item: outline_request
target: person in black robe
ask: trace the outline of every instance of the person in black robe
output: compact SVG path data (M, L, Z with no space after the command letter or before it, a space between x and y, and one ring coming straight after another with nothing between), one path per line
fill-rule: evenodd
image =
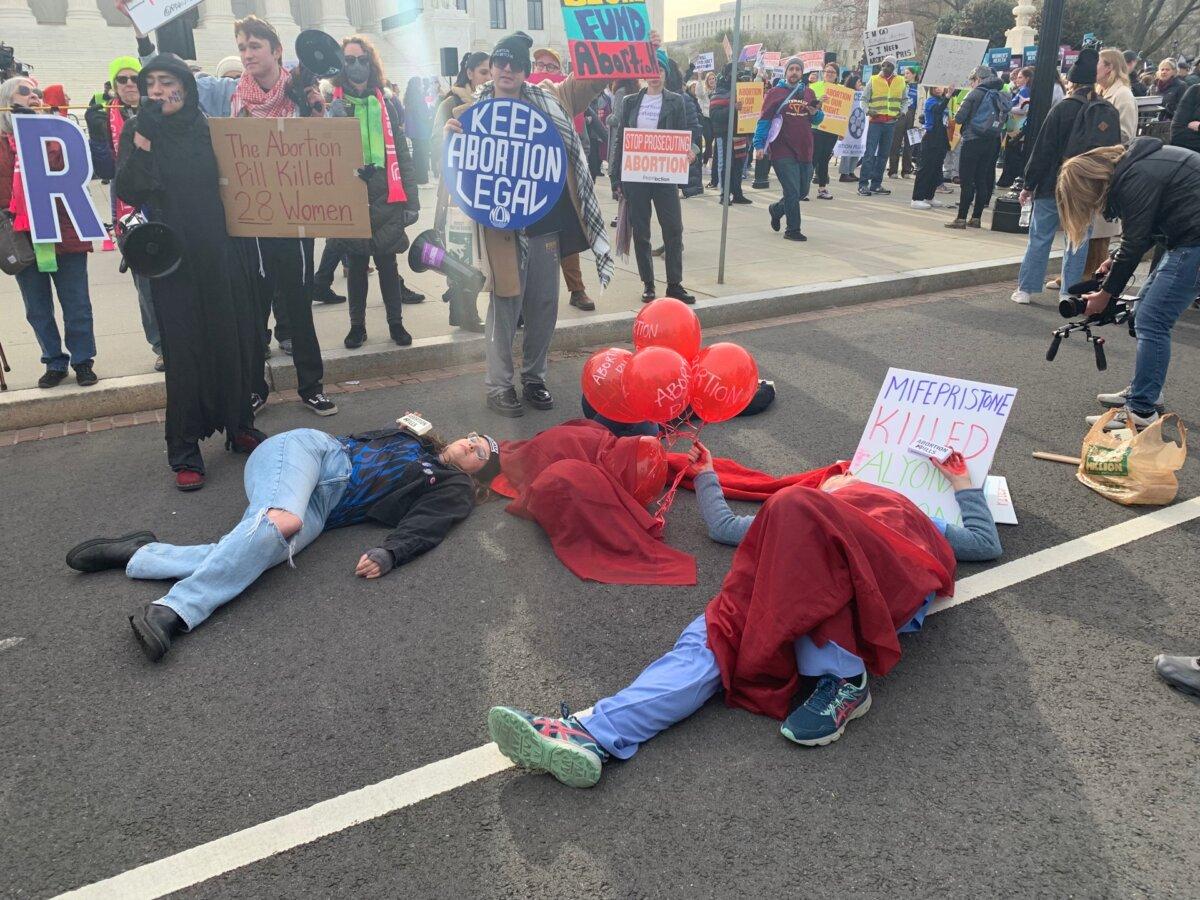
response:
M118 197L171 228L182 249L182 263L173 273L151 280L153 303L159 323L166 366L168 460L180 490L196 490L204 485L205 469L198 442L219 431L226 435L226 449L249 455L266 436L255 429L251 397L263 380L263 353L246 262L226 230L226 219L218 187L218 170L206 118L199 107L196 83L186 63L172 54L159 54L139 72L139 87L143 97L137 116L128 123L121 136L115 186Z

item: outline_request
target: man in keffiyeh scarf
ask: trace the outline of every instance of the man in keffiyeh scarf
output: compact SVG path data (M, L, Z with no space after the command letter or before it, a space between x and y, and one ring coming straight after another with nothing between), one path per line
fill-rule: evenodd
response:
M606 86L603 80L581 81L571 77L558 84L529 85L531 38L521 32L500 40L491 57L492 81L477 90L473 103L499 98L519 99L536 107L551 120L564 142L570 164L566 189L553 209L541 220L517 233L477 225L475 246L481 269L487 274L491 295L486 327L488 371L486 381L488 407L507 417L523 416L525 403L542 411L553 407L553 399L546 387L547 356L558 315L560 258L591 248L602 285L606 287L613 273L610 246L585 154L572 122ZM516 394L512 344L522 315L524 320L522 398ZM462 130L458 120L472 103L455 108L446 130Z

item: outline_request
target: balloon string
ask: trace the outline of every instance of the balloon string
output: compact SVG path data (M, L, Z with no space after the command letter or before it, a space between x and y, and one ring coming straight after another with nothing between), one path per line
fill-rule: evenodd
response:
M657 520L664 524L666 515L673 505L682 481L687 474L689 466L685 464L677 474L671 486L657 503L654 515ZM705 423L702 420L699 426L692 425L690 419L682 429L668 424L664 424L664 439L670 447L682 438L690 438L693 443L697 442Z

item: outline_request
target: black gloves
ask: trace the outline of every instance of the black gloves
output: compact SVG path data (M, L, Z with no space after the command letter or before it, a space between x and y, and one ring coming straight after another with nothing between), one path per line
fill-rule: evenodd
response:
M152 143L162 131L164 120L163 106L162 102L143 97L140 102L135 122L136 132L142 135Z

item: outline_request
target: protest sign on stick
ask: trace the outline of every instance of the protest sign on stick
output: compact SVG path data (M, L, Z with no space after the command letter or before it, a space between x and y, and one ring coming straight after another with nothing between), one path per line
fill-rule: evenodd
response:
M1017 389L892 368L888 371L851 464L851 472L863 480L898 491L930 515L960 525L961 514L948 480L924 457L907 450L919 438L957 450L964 455L973 486L983 487L1016 395Z
M560 0L573 75L580 80L601 80L658 77L659 71L654 49L649 40L652 26L645 2L623 2L615 5L609 0Z
M229 235L241 237L290 237L371 238L366 183L356 174L363 161L361 134L357 120L329 118L238 118L210 118L209 129L219 171L219 184Z
M624 134L621 174L621 181L663 184L688 184L692 133L688 131L625 129Z
M557 130L547 116L530 104L514 99L496 99L475 104L461 117L462 133L449 135L444 143L443 178L451 197L462 211L477 222L492 228L514 230L534 224L550 212L562 192L568 170L565 146Z
M147 34L172 21L199 4L202 0L130 0L125 10L133 22L142 33Z
M751 62L757 59L762 50L763 44L759 43L745 45L742 50L739 58L739 62Z
M821 123L816 126L818 130L835 135L840 138L844 138L847 134L850 118L855 107L856 93L850 88L839 85L829 84L825 89L821 108L824 113L824 117Z
M693 67L696 72L709 72L715 70L715 53L709 52L698 54L692 61Z
M921 77L921 84L929 86L965 85L973 69L981 65L988 48L988 40L984 38L975 38L953 35L937 34L930 49L929 57Z
M752 82L738 82L736 86L737 120L737 135L753 134L762 111L764 99L764 85L759 81Z
M878 65L888 56L898 59L916 56L915 30L913 22L908 21L863 32L864 52L870 65Z
M781 52L777 51L765 51L761 53L759 61L759 68L772 70L781 68Z
M92 202L87 186L93 174L88 138L72 120L58 116L13 115L13 140L16 145L20 162L20 176L28 213L32 241L38 243L56 243L62 240L57 209L60 201L67 213L78 236L84 240L103 240L108 236ZM50 171L47 146L56 143L62 152L63 169Z

